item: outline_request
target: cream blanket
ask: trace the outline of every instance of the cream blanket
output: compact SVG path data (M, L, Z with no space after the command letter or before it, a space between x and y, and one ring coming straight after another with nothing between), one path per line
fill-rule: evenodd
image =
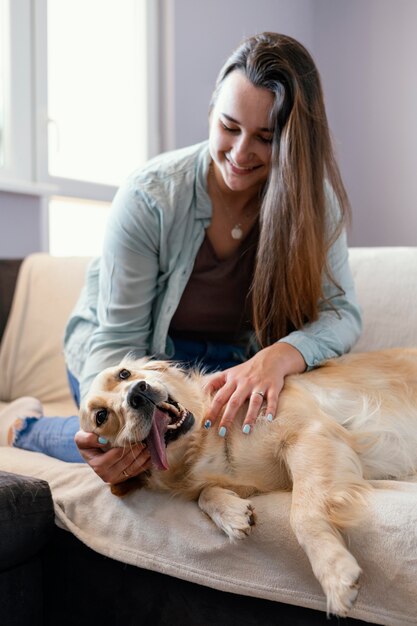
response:
M303 551L298 545L289 525L290 494L283 493L253 497L258 521L252 535L242 542L232 544L198 508L196 504L145 491L135 492L122 499L117 499L86 465L64 463L40 454L5 448L0 448L0 469L47 479L51 487L54 499L57 523L97 552L121 561L222 590L304 606L325 611L325 598ZM25 262L16 295L11 318L0 352L0 398L4 403L21 395L38 395L46 404L46 414L65 414L74 409L65 387L65 371L61 350L61 340L64 323L82 282L85 260L52 258L45 255L34 255ZM396 626L417 624L417 484L380 482L380 487L370 495L367 519L361 526L349 532L347 539L351 550L363 569L362 585L357 602L349 616L375 623ZM415 320L417 305L417 249L365 249L352 251L351 260L360 302L364 310L365 328L359 346L361 350L404 345L417 345L417 324Z
M164 573L221 590L299 605L326 611L325 599L304 552L298 545L289 525L290 494L282 493L253 497L257 519L252 535L233 545L199 509L197 504L142 490L121 499L116 498L87 465L67 464L40 454L2 447L0 469L43 478L50 483L54 501L57 523L74 534L89 547L104 555L123 562ZM387 482L387 489L375 490L370 499L368 517L360 528L350 531L347 538L350 548L363 568L362 587L356 604L349 616L376 623L397 626L417 623L417 484L399 483L393 490Z

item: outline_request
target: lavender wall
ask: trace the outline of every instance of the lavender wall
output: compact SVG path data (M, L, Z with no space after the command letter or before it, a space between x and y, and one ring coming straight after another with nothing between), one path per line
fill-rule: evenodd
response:
M239 0L167 0L173 17L169 26L168 61L174 77L166 95L171 117L165 137L167 147L181 146L203 139L207 133L207 105L218 69L231 50L244 36L263 30L273 30L291 35L302 41L312 53L322 74L330 123L341 168L353 207L353 222L349 240L351 245L417 245L417 73L414 65L417 54L417 2L413 0L259 0L255 2Z
M334 133L339 159L352 202L354 216L350 241L356 245L417 245L417 73L415 64L417 57L417 2L413 0L314 0L317 7L314 23L314 54L323 76L330 122Z
M46 215L46 210L42 198L35 196L24 194L0 192L0 258L21 258L31 253L47 250Z

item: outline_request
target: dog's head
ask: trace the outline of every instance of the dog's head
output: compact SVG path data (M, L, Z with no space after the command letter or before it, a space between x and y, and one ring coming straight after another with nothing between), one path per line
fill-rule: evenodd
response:
M168 469L166 447L192 430L195 420L195 416L201 419L204 409L204 394L202 390L201 377L197 374L189 374L180 368L165 361L154 361L147 358L136 360L127 357L116 367L105 369L95 378L80 408L80 428L106 438L115 446L124 446L144 441L150 452L153 466L158 469Z

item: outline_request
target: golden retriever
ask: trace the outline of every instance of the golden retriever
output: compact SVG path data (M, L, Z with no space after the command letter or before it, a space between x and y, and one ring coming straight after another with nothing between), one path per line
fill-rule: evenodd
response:
M197 371L188 372L168 362L126 358L119 366L104 370L95 379L80 411L81 428L107 438L115 446L128 446L135 442L145 442L151 454L153 470L112 487L113 493L122 495L132 488L143 485L152 489L173 492L198 501L199 506L231 540L240 539L249 534L254 521L253 505L248 498L253 495L281 490L292 490L291 524L298 541L305 551L327 598L328 612L344 616L356 600L361 570L355 558L347 549L340 532L360 521L372 479L403 479L417 472L417 349L396 349L365 354L352 354L328 361L321 367L307 373L287 377L274 421L268 422L262 409L250 436L242 432L243 408L224 438L218 437L217 428L204 429L204 417L211 401L204 389L204 375Z

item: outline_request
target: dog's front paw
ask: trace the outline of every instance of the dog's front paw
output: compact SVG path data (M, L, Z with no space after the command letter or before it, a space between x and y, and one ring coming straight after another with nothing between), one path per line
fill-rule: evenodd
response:
M236 496L232 496L228 501L227 505L224 510L218 513L217 519L214 520L220 529L224 531L231 541L239 540L243 539L250 534L252 527L255 523L254 508L251 502L240 498Z
M239 539L244 539L251 531L252 527L255 523L254 507L249 500L240 498L234 491L216 486L209 486L202 490L199 499L199 506L230 539L232 541Z
M345 617L354 604L359 591L359 581L361 573L361 569L353 556L348 553L344 558L334 563L332 569L321 581L322 586L325 592L327 599L327 613Z

